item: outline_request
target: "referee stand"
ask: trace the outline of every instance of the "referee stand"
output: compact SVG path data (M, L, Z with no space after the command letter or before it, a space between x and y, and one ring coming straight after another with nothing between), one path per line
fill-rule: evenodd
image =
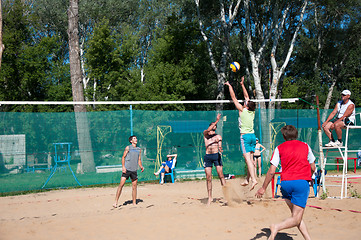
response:
M322 175L321 180L322 184L323 192L326 193L326 187L341 187L340 194L340 199L347 198L348 182L348 160L350 160L349 153L357 153L360 149L350 149L350 144L349 140L350 136L350 130L361 129L361 125L357 126L355 121L355 125L347 125L346 127L345 146L328 147L324 147L320 143L320 152L326 151L326 155L323 159L322 170ZM341 185L331 184L327 184L326 181L325 171L326 165L336 165L338 170L341 165L342 175L327 175L327 177L334 178L341 178ZM337 158L341 160L341 162L333 163L327 162L327 157L329 150L331 150L336 148L339 154L341 156ZM361 177L360 175L352 176L353 177ZM361 113L356 114L359 115L361 119ZM356 166L355 167L356 170Z

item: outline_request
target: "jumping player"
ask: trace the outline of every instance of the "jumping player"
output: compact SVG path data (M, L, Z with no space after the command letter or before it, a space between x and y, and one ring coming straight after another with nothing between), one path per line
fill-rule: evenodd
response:
M257 184L255 168L253 161L253 154L252 154L255 150L256 141L256 137L254 133L255 102L250 101L249 96L246 89L244 85L244 77L242 77L240 84L241 84L245 100L243 105L240 104L237 99L233 89L229 82L224 83L229 87L230 96L236 107L239 111L239 127L241 136L240 137L240 143L243 155L245 159L248 168L247 177L245 181L240 185L245 186L249 185L249 180L253 181L252 182L250 190L252 190Z
M270 228L271 233L268 239L273 240L279 231L297 226L304 238L305 239L310 240L311 238L308 232L306 225L302 219L310 191L309 182L316 168L315 165L315 158L309 145L303 142L296 140L298 136L298 131L293 125L286 125L281 130L283 136L286 142L279 145L274 151L271 160L271 165L268 171L262 187L257 192L255 195L259 198L265 193L266 189L273 177L279 163L281 163L282 170L281 175L281 191L287 205L291 211L291 216L282 222L276 224L272 224Z
M218 175L222 186L225 186L226 182L223 173L223 166L221 157L222 149L222 137L214 132L217 130L217 124L220 120L221 114L218 114L215 122L212 122L207 129L203 132L206 150L206 154L204 157L204 165L206 176L207 181L208 200L207 205L210 205L212 201L212 168L214 164Z
M117 189L115 200L115 202L113 205L114 209L118 207L118 201L122 191L122 189L127 179L130 177L132 182L132 197L133 205L136 205L137 189L137 181L138 179L137 174L138 164L142 172L144 171L144 167L142 166L141 157L141 150L137 145L137 137L135 136L130 136L128 141L132 144L125 148L122 159L122 174L120 183Z

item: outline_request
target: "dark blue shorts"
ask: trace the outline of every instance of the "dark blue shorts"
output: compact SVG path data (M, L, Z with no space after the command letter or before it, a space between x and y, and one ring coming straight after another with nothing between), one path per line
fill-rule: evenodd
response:
M137 177L137 171L130 171L126 170L126 173L122 173L122 177L125 177L126 179L126 180L130 177L132 181L139 179Z
M288 181L281 181L281 188L282 198L288 199L294 204L303 208L305 209L308 198L310 190L309 182L305 180L292 180Z
M204 157L204 168L209 167L213 167L213 165L216 166L223 166L221 158L221 155L219 153L216 153L212 154L206 154Z

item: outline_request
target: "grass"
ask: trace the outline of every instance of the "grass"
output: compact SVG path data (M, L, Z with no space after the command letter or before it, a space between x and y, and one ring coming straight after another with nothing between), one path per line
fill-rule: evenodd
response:
M361 198L361 194L358 193L357 190L352 188L352 186L350 186L348 187L349 191L349 192L351 196L352 197L357 198Z
M328 191L326 188L326 192L321 194L320 197L320 199L325 200L328 196Z
M118 187L118 183L106 183L104 184L97 184L81 186L58 187L52 188L41 189L37 189L21 191L1 192L0 193L0 197L14 196L19 195L24 195L36 193L40 193L59 190L68 189L76 189L97 188L103 188L114 187L114 188ZM148 184L159 184L159 180L149 180L151 181L146 181L138 182L139 187L140 186ZM200 179L178 179L177 182L178 182L201 181L206 179L204 178ZM125 186L131 186L131 182L128 182L129 180L125 183Z
M50 174L49 170L44 171L26 172L15 174L4 173L0 175L0 196L9 196L43 192L56 189L64 189L81 188L77 183L70 170L67 168L61 171L59 170L56 172L47 184L43 190L42 187L48 178ZM84 188L93 187L101 187L116 186L119 184L122 172L100 173L91 172L93 173L75 174L75 175ZM139 185L141 182L152 183L157 183L160 179L154 176L153 172L154 170L154 163L143 162L143 164L146 170L142 173L138 170ZM240 161L234 162L236 163L231 162L224 165L224 173L228 173L236 175L242 174L242 164L245 165ZM76 164L71 164L72 171L76 172ZM212 173L215 178L217 175L215 168L214 168ZM193 181L189 179L183 179L180 181ZM130 179L126 182L129 183Z
M60 171L56 172L45 187L44 189L41 188L49 176L51 171L43 171L26 173L12 174L0 174L0 197L21 195L46 192L54 190L87 188L104 187L117 187L120 181L122 172L102 173L94 173L75 174L82 186L78 185L68 168L66 171ZM154 176L152 171L142 172L141 174L139 170L138 174L139 180L138 185L147 184L159 184L159 178ZM194 179L178 179L177 181L183 182L190 181L194 181ZM131 181L127 179L126 185L131 185Z

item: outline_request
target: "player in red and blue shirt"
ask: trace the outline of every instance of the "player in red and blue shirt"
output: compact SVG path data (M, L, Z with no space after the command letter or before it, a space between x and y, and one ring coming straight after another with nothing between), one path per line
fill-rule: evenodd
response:
M302 220L309 193L309 182L316 168L315 165L315 158L308 144L297 140L298 132L294 126L290 125L286 125L281 130L283 136L286 141L277 147L273 153L271 160L271 164L262 187L257 191L256 196L260 198L265 192L267 187L273 178L279 163L281 163L281 191L286 203L291 211L291 216L280 223L272 224L270 228L271 234L268 240L273 240L279 231L285 229L297 226L305 239L311 239L304 221Z

